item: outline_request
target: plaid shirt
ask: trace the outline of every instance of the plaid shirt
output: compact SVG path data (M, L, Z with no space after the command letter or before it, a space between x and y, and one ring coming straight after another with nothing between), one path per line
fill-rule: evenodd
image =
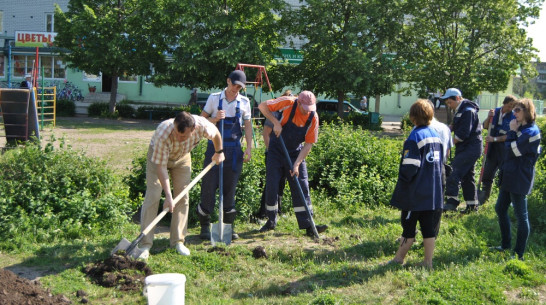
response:
M192 149L196 147L201 139L206 138L212 140L213 136L218 132L216 127L205 118L200 116L192 115L195 120L195 129L190 138L182 142L176 141L174 134L174 119L165 120L158 126L151 140L150 145L153 149L151 160L154 164L162 165L166 166L169 160L177 160L190 153Z

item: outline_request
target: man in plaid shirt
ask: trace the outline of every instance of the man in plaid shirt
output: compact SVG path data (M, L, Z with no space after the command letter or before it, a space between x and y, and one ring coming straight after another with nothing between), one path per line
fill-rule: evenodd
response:
M187 224L189 204L189 198L187 194L176 204L173 200L191 181L191 150L196 147L201 139L205 138L212 141L216 152L212 157L212 162L218 164L224 161L223 146L222 140L219 130L205 118L184 112L180 112L175 118L163 121L157 128L151 140L147 156L146 179L147 187L141 213L141 230L145 229L154 219L157 215L159 202L163 191L165 195L163 209L168 207L172 215L170 230L170 245L175 248L179 254L186 256L190 255L189 249L183 245L187 233ZM140 246L142 253L138 258L147 259L149 255L149 251L153 243L153 231L143 238ZM173 183L173 194L170 189L169 172Z

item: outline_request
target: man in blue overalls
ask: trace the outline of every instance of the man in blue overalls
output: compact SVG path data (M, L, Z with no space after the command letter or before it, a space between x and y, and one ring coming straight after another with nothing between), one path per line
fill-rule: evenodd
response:
M491 109L488 116L483 123L483 128L488 129L491 122L491 133L487 135L485 139L489 144L485 160L481 162L485 162L482 177L481 186L481 190L478 190L478 196L479 204L482 205L487 201L490 196L492 185L497 171L500 167L504 159L505 150L504 143L506 139L506 134L510 129L509 125L511 120L515 118L512 111L516 98L510 94L504 98L503 106L495 109Z
M251 122L251 111L249 99L238 92L246 86L246 77L243 71L235 70L227 77L227 87L222 92L214 93L209 96L201 115L217 126L220 131L223 123L223 146L225 158L223 173L223 204L224 214L223 223L232 225L236 217L235 200L235 194L236 188L242 168L243 163L251 160L252 127ZM200 239L210 239L210 215L214 209L216 198L216 191L219 186L219 167L215 165L203 178L201 188L201 202L197 207L197 213L201 226ZM212 157L215 153L213 143L209 141L204 161L205 165L210 163ZM243 154L241 145L242 125L244 125L245 132L246 148ZM240 238L233 230L232 239Z
M441 98L455 113L451 127L454 134L453 139L455 146L455 156L452 162L453 171L446 180L446 202L444 206L444 211L456 211L459 201L459 184L461 184L463 191L463 196L466 203L466 208L463 212L468 212L477 211L478 206L477 193L474 175L475 173L475 165L482 152L482 139L481 132L482 130L478 115L479 108L477 104L469 100L463 98L460 90L453 88L449 88Z
M270 138L266 163L266 207L268 220L259 232L264 232L275 229L277 222L278 208L277 201L279 184L283 176L296 178L288 178L294 209L300 229L305 229L307 235L313 236L311 220L304 205L312 212L311 199L309 193L308 175L305 160L313 145L318 139L318 129L319 123L316 111L316 99L313 93L309 91L302 91L297 98L292 96L283 96L262 103L258 106L263 115L273 123L273 131ZM283 138L286 147L294 167L290 168L278 136ZM298 195L296 182L300 184L305 199L303 203ZM327 229L327 225L316 225L318 233L322 233ZM283 112L280 120L271 113L276 111Z

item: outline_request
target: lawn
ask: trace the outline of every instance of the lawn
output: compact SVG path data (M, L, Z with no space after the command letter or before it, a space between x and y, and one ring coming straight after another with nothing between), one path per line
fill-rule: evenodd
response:
M532 229L544 225L531 222L531 233L525 262L511 259L511 253L490 251L489 247L499 245L500 235L494 209L495 196L474 215L450 214L443 217L435 252L434 269L430 270L417 266L423 257L422 237L418 236L404 266L381 265L394 256L397 246L396 240L402 232L399 222L399 212L384 205L363 205L357 209L336 209L331 202L336 199L315 190L312 194L316 223L329 224L329 228L317 242L305 236L303 230L298 230L294 214L290 210L282 216L275 231L259 233L260 223L252 221L235 223L241 238L220 250L211 246L210 241L202 241L198 238L199 228L190 226L186 244L191 251L190 257L179 256L174 249L168 247L168 234L164 224L159 227L148 264L154 273L181 273L186 275L186 304L546 304L546 265L544 232ZM23 276L36 278L54 294L62 294L77 304L82 298L76 295L78 290L85 291L90 304L146 304L146 299L141 290L129 292L120 290L115 287L105 288L92 283L82 270L86 266L106 258L122 236L132 241L139 235L139 226L134 223L122 223L116 227L103 228L91 236L45 243L37 240L25 249L0 249L0 266ZM126 174L134 155L144 153L157 122L137 121L132 123L79 118L58 120L57 127L43 131L45 135L53 134L90 156L105 160L115 173ZM254 258L253 251L258 246L264 247L268 258ZM539 213L544 213L544 208L534 208Z

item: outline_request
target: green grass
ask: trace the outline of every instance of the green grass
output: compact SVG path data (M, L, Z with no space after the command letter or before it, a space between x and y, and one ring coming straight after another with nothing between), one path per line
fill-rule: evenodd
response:
M443 217L435 253L433 271L417 267L423 256L422 239L419 234L404 266L381 266L380 264L392 258L397 248L396 239L402 231L399 221L399 212L391 208L365 206L360 210L343 212L335 208L331 200L318 193L312 193L317 223L327 223L330 227L321 242L315 243L298 229L295 217L291 212L280 220L276 231L263 234L258 232L260 223L237 223L237 232L243 237L226 248L227 256L211 251L210 241L203 242L198 239L199 228L190 228L187 243L192 255L184 258L168 247L168 238L163 235L156 237L148 264L155 273L176 272L186 274L186 304L544 304L546 299L546 262L543 232L533 230L533 222L525 262L510 259L511 253L492 252L487 248L500 244L500 235L494 209L495 195L477 214ZM147 304L141 291L129 293L92 284L81 270L86 265L104 259L122 237L132 240L138 236L139 226L135 224L124 224L116 229L106 228L87 238L45 244L36 242L21 250L0 253L0 268L15 265L47 270L48 274L39 280L55 294L64 294L75 303L81 301L76 296L76 290L86 290L91 304ZM257 246L264 246L268 255L267 259L253 259L252 250ZM103 132L116 127L94 128L90 132ZM127 150L119 153L129 154L135 147L127 144ZM87 129L86 123L74 128Z

